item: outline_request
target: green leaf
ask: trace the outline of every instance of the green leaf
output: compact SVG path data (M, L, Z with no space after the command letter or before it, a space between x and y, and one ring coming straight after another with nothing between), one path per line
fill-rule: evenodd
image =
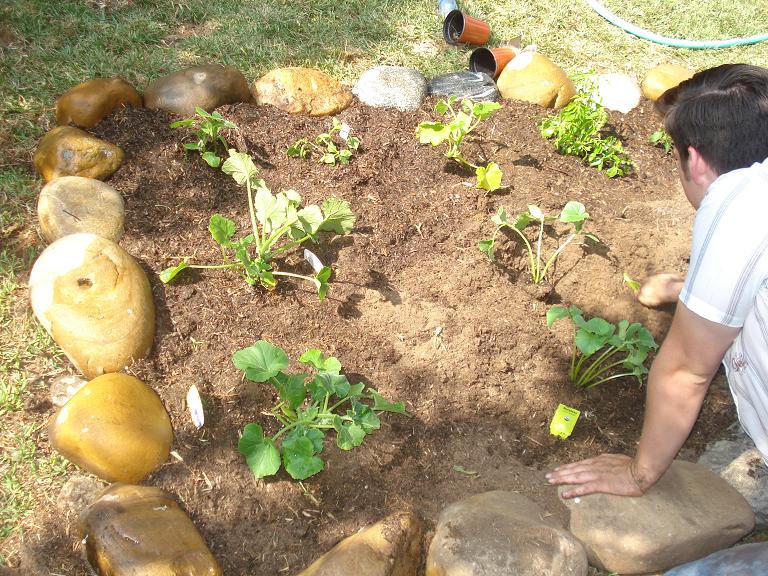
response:
M221 168L224 173L230 175L238 184L242 186L248 181L252 182L256 175L258 170L251 157L246 153L242 153L238 152L234 149L229 149L229 157L224 163Z
M320 371L325 371L338 374L341 370L341 364L337 358L332 356L327 357L318 349L309 349L299 357L299 362L312 365L315 368Z
M495 241L491 240L482 240L478 242L478 249L485 254L491 262L495 262L494 245Z
M553 306L548 310L546 314L546 318L547 326L550 327L557 321L564 318L570 318L571 315L568 309L561 306Z
M310 205L303 208L297 212L297 225L292 230L292 236L297 240L307 235L313 236L317 233L323 222L323 215L319 206L315 205Z
M245 456L247 464L257 479L275 474L280 469L280 454L271 438L265 438L261 427L257 424L252 423L245 426L241 437L238 443L238 451Z
M348 202L334 197L330 197L322 203L322 211L324 216L323 223L320 225L319 230L332 231L338 234L348 234L352 229L356 220L356 216L351 211Z
M317 454L322 452L324 448L324 434L322 430L315 428L309 428L302 425L298 425L286 435L284 442L294 438L308 438L310 441L312 446L313 454Z
M642 285L637 281L633 279L629 276L627 272L623 272L623 283L635 293L639 291Z
M175 129L177 128L189 126L194 124L195 123L195 119L182 119L184 120L175 121L170 124L170 128Z
M315 377L309 385L313 391L313 399L316 401L322 400L327 393L334 394L340 399L346 398L350 390L350 384L347 378L342 374L332 372L320 371Z
M504 207L499 207L496 213L491 217L491 221L497 225L502 226L508 224L508 219L506 211Z
M461 474L474 477L479 476L478 472L474 470L467 469L460 465L453 465L452 468L455 471Z
M186 258L176 265L177 266L167 268L160 272L159 277L162 282L166 284L173 280L178 273L185 269L189 267L187 258Z
M534 220L532 216L528 213L520 213L517 217L513 226L516 229L522 231Z
M582 222L589 218L589 215L586 211L585 207L580 202L574 201L568 201L562 210L559 218L561 222L569 223L570 222Z
M236 230L236 226L235 222L218 214L215 214L210 217L208 229L213 239L220 245L226 247L232 246L230 241Z
M449 103L445 100L441 99L437 101L437 102L434 108L435 112L439 114L445 114L449 109ZM456 100L453 97L453 101L449 99L451 103Z
M417 134L421 144L430 144L433 146L437 146L450 137L451 131L451 127L440 122L422 122L417 129Z
M299 407L305 399L307 392L305 385L305 381L309 375L305 373L291 374L287 374L280 372L273 377L278 381L274 384L278 392L279 397L283 401L293 410Z
M615 329L614 325L599 317L595 317L586 322L580 321L577 317L576 322L579 327L574 338L574 342L581 353L586 356L590 356L605 345L614 333Z
M213 152L209 151L201 154L202 159L211 167L216 168L221 164L221 158Z
M349 450L362 444L366 434L361 426L353 422L348 422L344 423L340 417L336 415L333 422L334 428L337 433L337 446L343 450Z
M199 142L194 142L196 143L184 143L182 147L186 150L195 151L200 151L204 150L203 143Z
M366 434L369 434L375 430L380 428L380 419L370 407L364 403L353 400L352 403L352 410L347 410L346 415L351 418L357 425L361 427Z
M474 115L480 119L483 120L489 117L495 111L501 108L503 106L496 102L488 101L484 101L475 103L472 110Z
M373 411L381 411L398 413L410 417L410 414L406 411L402 402L392 403L388 401L373 388L368 388L368 397L375 401L374 402Z
M286 353L281 349L264 340L258 340L254 345L236 352L233 356L233 363L239 369L244 371L247 378L254 382L264 382L277 375L279 372L288 367L289 363Z
M303 480L323 470L324 466L322 459L314 455L315 453L313 443L310 438L304 437L293 437L284 439L281 445L284 466L286 470L293 479L298 480Z
M477 187L492 193L500 187L503 175L501 169L493 162L489 162L486 167L479 166L476 170L477 182Z
M332 268L325 266L316 274L315 278L319 284L318 289L318 296L321 301L326 298L329 287L328 280L332 272Z
M336 157L334 154L330 153L326 153L321 156L320 162L323 163L331 165L335 165L336 161Z

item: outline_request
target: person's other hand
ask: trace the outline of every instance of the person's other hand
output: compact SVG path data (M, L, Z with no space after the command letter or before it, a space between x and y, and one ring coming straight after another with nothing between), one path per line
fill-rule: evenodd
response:
M684 284L684 279L677 274L665 273L650 276L644 280L637 294L637 298L640 303L648 307L657 307L665 304L677 302L679 296Z
M576 485L562 493L562 497L567 499L594 493L604 493L627 496L641 496L644 492L636 481L631 467L633 460L628 456L616 454L603 454L597 457L557 467L546 475L547 482L554 485L563 484Z

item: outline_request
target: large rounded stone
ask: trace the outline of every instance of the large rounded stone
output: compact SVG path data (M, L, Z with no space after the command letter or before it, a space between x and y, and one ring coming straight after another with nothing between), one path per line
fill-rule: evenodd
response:
M86 555L91 566L101 575L120 576L222 576L222 570L193 523L171 495L155 487L114 484L105 490L99 499L83 511L80 517L81 526L85 536Z
M426 576L530 576L553 575L586 576L588 571L586 554L580 543L549 514L532 501L520 494L503 491L493 491L476 495L452 504L441 512L429 550L426 563Z
M506 66L497 80L497 85L503 98L526 101L548 108L559 108L567 104L575 93L575 87L564 71L545 56L536 52L524 51L510 61Z
M66 235L81 232L89 232L117 243L122 236L124 224L124 203L121 195L112 187L98 180L76 176L65 176L56 179L45 185L39 195L37 209L39 222L42 234L46 241L50 243Z
M427 93L427 80L419 71L411 68L392 66L379 66L365 71L354 86L353 91L360 101L372 107L393 108L403 111L414 111L420 108Z
M401 512L388 517L345 539L299 574L298 576L410 576L416 574L420 558L420 546L423 530L421 521L413 514L406 512Z
M213 64L192 67L154 80L147 87L144 94L145 107L165 110L184 116L194 116L196 106L210 112L221 105L240 102L250 102L251 95L247 81L241 72L234 67Z
M591 564L607 571L623 574L643 574L660 571L704 556L712 552L729 546L750 532L754 526L754 516L749 505L740 494L723 480L702 466L684 461L675 461L662 478L644 496L635 498L601 494L595 494L563 501L571 510L570 531L584 544Z
M59 125L73 124L85 128L91 128L116 109L127 105L138 107L142 107L142 98L132 85L122 78L115 77L104 79L93 79L80 84L65 92L56 102L56 120Z
M159 397L150 387L134 377L123 373L110 373L95 378L78 391L57 413L51 426L50 437L52 446L68 459L97 476L110 482L138 483L168 458L173 438L173 434L170 419Z
M625 114L629 112L639 104L641 96L641 92L635 80L628 75L617 73L607 73L597 75L597 97L606 109L617 111Z
M252 90L255 101L260 105L272 105L288 113L297 114L301 113L313 116L321 116L337 114L348 107L352 100L352 94L337 81L328 75L318 70L298 67L287 67L273 70L264 75L253 86Z
M122 164L124 153L121 148L98 138L82 130L66 126L58 126L42 136L34 155L34 165L39 174L47 181L63 176L71 175L103 180L113 174Z
M63 237L46 248L34 264L30 276L30 297L34 314L72 362L86 377L91 378L104 373L120 371L134 360L144 357L149 351L153 341L155 313L150 286L146 275L133 258L115 243L90 233L79 233Z
M678 65L663 63L649 70L641 85L642 92L645 97L654 101L667 90L676 86L693 76L694 72L687 68Z

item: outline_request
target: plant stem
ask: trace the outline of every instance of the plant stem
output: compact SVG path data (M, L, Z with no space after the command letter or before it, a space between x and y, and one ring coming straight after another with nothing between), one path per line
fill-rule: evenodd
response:
M534 283L537 284L542 280L544 276L541 270L541 247L544 228L544 218L542 217L540 224L538 237L537 241L536 262L534 278Z
M189 265L188 268L203 269L230 269L238 267L243 267L243 264L239 262L233 263L218 265Z
M628 372L626 373L617 374L611 376L595 382L587 386L583 387L585 389L589 389L593 387L609 381L611 380L628 376L632 376L635 374L632 372Z
M534 274L535 264L532 247L530 243L523 233L514 226L509 224L505 224L501 226L505 226L508 227L518 234L525 244L528 251L529 258L529 262L531 274L535 284L538 284L538 280Z
M546 276L547 271L554 262L559 255L576 236L576 234L571 234L568 238L555 252L546 263L544 268L541 273L542 278Z
M273 271L272 274L275 275L293 277L306 280L311 282L319 289L321 285L319 281L314 278L294 273Z

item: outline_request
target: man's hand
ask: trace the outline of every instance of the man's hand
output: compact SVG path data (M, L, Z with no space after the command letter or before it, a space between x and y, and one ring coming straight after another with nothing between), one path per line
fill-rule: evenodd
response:
M644 490L635 478L636 474L633 469L633 459L627 456L616 454L602 454L601 456L557 467L545 476L550 484L572 484L576 486L563 492L562 497L567 499L594 493L606 493L625 496L641 496Z
M677 274L665 273L648 276L643 282L637 294L637 298L640 303L648 307L657 307L665 304L678 302L677 301L684 284L684 279Z

